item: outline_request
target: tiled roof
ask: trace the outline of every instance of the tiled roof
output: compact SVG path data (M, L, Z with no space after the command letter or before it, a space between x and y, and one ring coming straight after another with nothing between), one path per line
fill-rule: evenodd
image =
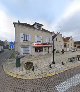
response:
M64 38L63 36L63 41L66 42L68 42L70 38L71 37L69 37Z
M75 41L74 44L80 44L80 41Z

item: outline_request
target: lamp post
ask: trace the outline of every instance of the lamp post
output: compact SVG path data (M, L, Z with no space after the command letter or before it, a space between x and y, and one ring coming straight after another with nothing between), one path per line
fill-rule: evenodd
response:
M52 36L53 46L53 59L52 64L55 64L54 57L54 50L55 52L54 47L54 38L56 38L56 36L60 33L58 33Z
M56 37L52 36L53 46L53 59L52 64L55 64L54 57L54 38Z

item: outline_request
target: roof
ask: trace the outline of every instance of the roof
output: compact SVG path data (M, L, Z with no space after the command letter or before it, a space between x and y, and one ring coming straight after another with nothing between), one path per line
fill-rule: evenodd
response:
M36 24L42 26L44 25L36 22L32 25L34 26Z
M66 42L68 42L70 38L71 37L69 37L64 38L63 36L63 41Z
M52 35L52 40L59 34L61 33L59 32L58 31L55 35L55 32L53 36Z
M80 44L80 41L75 41L74 44Z
M19 21L17 22L13 22L15 28L15 24L16 24L28 27L33 28L35 29L34 25L36 22L32 25L25 23L20 23ZM43 28L39 31L42 31L47 32L52 34L54 32L51 32ZM38 24L42 26L44 25L37 23ZM38 28L37 30L39 30Z

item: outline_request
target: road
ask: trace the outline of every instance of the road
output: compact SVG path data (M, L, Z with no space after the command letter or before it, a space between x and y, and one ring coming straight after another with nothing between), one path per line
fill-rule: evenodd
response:
M1 64L7 60L10 56L13 51L9 50L5 50L4 52L0 53L0 64Z
M17 79L5 74L5 72L3 70L2 65L10 56L13 51L5 50L7 51L5 51L2 53L0 53L0 92L65 92L63 91L68 92L80 92L80 84L77 80L76 82L76 78L78 81L80 77L80 67L77 67L73 69L69 70L57 75L53 75L55 76L51 77L51 79L48 78L47 80L47 78L41 79L27 80ZM71 82L75 83L77 83L73 85ZM68 87L66 84L67 82L69 85ZM64 90L60 90L64 88L65 88ZM67 88L64 87L66 86ZM42 83L41 81L42 79Z

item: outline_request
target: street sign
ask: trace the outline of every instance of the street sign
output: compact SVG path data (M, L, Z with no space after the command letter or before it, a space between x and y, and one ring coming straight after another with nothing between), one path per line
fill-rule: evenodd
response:
M14 49L14 42L10 42L10 46L9 47L10 49Z

